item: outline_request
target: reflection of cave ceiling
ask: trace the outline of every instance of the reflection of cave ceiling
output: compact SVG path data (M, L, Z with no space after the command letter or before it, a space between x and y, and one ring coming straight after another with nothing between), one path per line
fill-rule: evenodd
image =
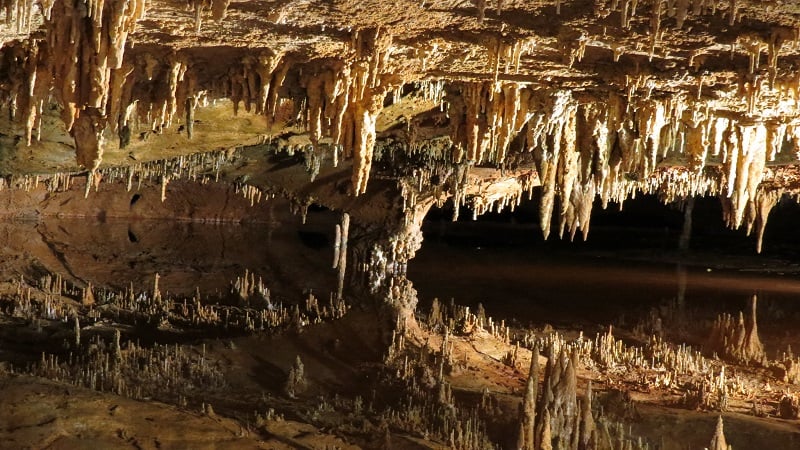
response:
M104 169L107 165L126 165L184 154L272 142L282 149L301 153L312 176L325 166L341 164L351 170L349 194L367 194L376 177L401 179L407 204L425 195L470 204L477 212L518 202L522 194L541 184L542 229L547 236L552 216L558 216L559 232L587 232L593 200L622 201L637 191L658 192L667 202L698 194L721 195L728 225L762 228L770 209L783 193L797 188L795 164L800 150L800 120L798 116L800 8L788 2L748 0L658 0L418 1L106 0L0 0L6 22L1 26L0 91L3 113L0 122L0 162L3 174Z

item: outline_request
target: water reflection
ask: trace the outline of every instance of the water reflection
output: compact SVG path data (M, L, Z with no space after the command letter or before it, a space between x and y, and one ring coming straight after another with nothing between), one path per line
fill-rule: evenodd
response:
M672 337L702 343L710 323L721 311L735 313L745 308L752 293L759 293L759 327L770 350L776 351L790 345L797 349L800 344L796 324L800 316L800 280L794 277L735 270L719 270L701 266L627 259L625 255L598 255L583 251L548 253L525 247L475 247L428 240L409 266L409 276L419 293L424 308L435 296L444 301L455 298L456 302L474 306L481 302L494 317L518 321L521 325L540 326L547 323L557 327L585 330L592 335L596 329L612 324L632 330L644 323L653 322L653 313L664 318L665 333L673 333ZM447 261L460 261L455 270Z
M297 297L297 293L308 289L327 294L335 285L335 272L331 271L333 225L323 212L310 214L306 225L287 213L280 221L255 224L212 224L163 220L123 220L49 219L39 222L0 222L0 242L3 246L0 270L6 279L21 275L33 280L47 273L59 274L72 282L123 289L133 283L137 290L147 290L152 285L154 274L159 273L161 291L187 295L198 289L205 294L226 291L233 280L247 269L262 277L273 292L279 296Z

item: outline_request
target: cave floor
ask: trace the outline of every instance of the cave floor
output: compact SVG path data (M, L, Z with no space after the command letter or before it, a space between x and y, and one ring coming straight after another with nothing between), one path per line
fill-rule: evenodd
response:
M335 287L335 272L330 267L337 214L321 209L308 211L305 224L281 201L249 207L246 201L230 207L251 218L251 222L229 223L141 219L108 209L104 218L46 218L36 221L0 221L3 250L2 317L0 394L8 402L0 417L0 447L12 448L140 448L387 448L449 448L446 441L417 426L386 418L409 406L398 385L404 365L386 354L398 345L372 299L353 292L344 315L297 322L291 319L293 305L312 317L307 301L312 292L324 306ZM567 339L605 333L610 324L626 345L644 347L654 332L671 344L688 343L701 349L717 313L743 310L750 293L760 292L760 337L769 356L800 346L790 328L797 318L795 272L784 260L743 264L740 256L705 255L677 264L671 256L647 258L641 251L611 255L595 249L542 253L526 247L465 240L456 226L441 234L432 222L423 247L408 268L420 296L419 327L407 337L407 359L432 357L444 337L427 315L434 297L478 310L480 302L495 324L507 323L510 339L486 326L457 326L449 337L452 357L446 378L460 407L479 407L489 394L493 412L485 413L486 432L501 449L514 447L517 410L532 353L513 344L530 335L557 333ZM663 449L703 448L713 432L717 411L682 404L683 386L663 388L646 381L654 372L630 367L603 368L590 363L578 369L579 390L590 381L606 415L629 424L630 432ZM728 365L728 377L740 377L751 390L730 400L724 413L727 439L738 448L795 448L800 438L796 421L777 417L781 394L793 390L767 369ZM195 301L217 307L218 321L152 321L153 315L135 313L110 301L111 292L133 289L145 304L157 272L159 293L179 306ZM109 347L118 329L124 358L139 351L139 374L126 373L124 394L107 378ZM274 310L280 304L290 319L273 328L241 322L242 311ZM235 280L246 273L268 286L269 294L246 299L238 295ZM287 394L287 378L297 356L303 361L307 381L301 393ZM74 323L55 304L80 313L80 345L75 344ZM94 305L84 306L87 284L93 284ZM57 277L64 281L60 295L51 288ZM519 225L492 225L513 234ZM459 259L458 271L445 262ZM711 357L709 364L718 369L722 363ZM751 411L756 404L762 413L756 418ZM236 319L221 319L224 310Z

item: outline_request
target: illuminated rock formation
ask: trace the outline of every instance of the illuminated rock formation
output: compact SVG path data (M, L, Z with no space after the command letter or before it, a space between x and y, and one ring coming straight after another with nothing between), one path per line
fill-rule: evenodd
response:
M536 410L539 376L539 354L538 347L534 347L531 358L531 363L520 415L520 426L518 442L518 448L524 450L535 450Z
M758 364L763 365L766 361L764 349L758 335L757 320L757 295L751 297L749 312L746 316L740 311L737 321L729 314L721 314L714 323L708 342L709 349L715 352L724 359L743 364Z
M732 447L727 444L724 434L723 429L723 421L722 416L719 416L718 419L714 435L709 446L709 450L730 450Z
M754 235L760 253L771 209L800 192L800 19L793 3L749 0L445 1L330 1L278 2L262 0L0 0L0 190L41 217L91 203L93 196L115 197L132 210L143 189L153 189L163 208L196 196L181 185L219 183L234 199L256 208L280 196L304 224L316 207L332 211L334 287L329 298L308 292L290 306L249 270L224 289L223 304L208 304L199 294L178 299L159 289L159 274L146 290L105 291L87 282L67 293L62 278L43 279L39 294L21 282L7 309L36 328L40 316L67 324L63 350L75 350L78 363L52 353L30 368L32 373L138 398L148 397L153 379L220 385L223 378L204 351L185 356L180 348L120 344L120 330L102 340L88 324L106 320L165 332L178 325L220 333L297 332L295 347L312 347L325 357L310 359L292 352L293 366L274 385L282 401L297 404L308 385L302 360L314 365L350 350L351 341L302 342L304 326L344 316L350 296L380 304L370 339L391 341L381 372L403 398L367 420L359 412L379 409L378 394L352 401L352 427L386 447L399 439L395 431L455 448L486 448L497 422L510 429L506 444L528 449L646 448L623 425L597 412L594 389L616 392L619 379L643 393L660 390L684 408L719 411L741 406L757 383L740 381L722 362L664 341L663 329L637 346L624 344L608 330L595 339L543 337L436 300L426 320L418 320L418 295L407 275L407 265L422 245L422 223L431 207L452 207L454 221L465 206L478 215L517 207L526 198L537 197L541 236L588 238L594 208L620 207L635 195L655 195L664 203L691 205L693 197L717 196L725 225ZM705 350L733 364L768 366L757 328L755 296L748 315L718 317ZM515 381L498 387L507 399L499 406L487 390L475 410L464 409L464 374L496 363L495 379ZM796 383L800 366L791 354L772 367L780 380ZM789 392L769 400L793 420L798 404ZM495 353L454 345L491 338ZM720 420L713 450L727 448ZM19 204L9 201L3 216L21 217ZM149 358L136 378L137 352ZM517 373L532 347L528 373ZM539 348L548 360L539 377ZM681 245L686 250L691 232L688 226ZM327 406L319 405L313 417L323 416ZM214 399L220 416L225 403Z
M106 126L105 110L107 106L113 71L122 70L125 49L129 34L133 32L137 20L143 17L145 10L145 1L121 1L55 0L45 12L45 27L47 31L46 47L49 52L48 64L55 96L63 108L61 116L66 128L74 138L77 163L91 170L97 169L102 159L104 148L103 132ZM34 85L30 96L38 102L45 100L32 95L36 90ZM33 78L46 85L49 80L45 77Z

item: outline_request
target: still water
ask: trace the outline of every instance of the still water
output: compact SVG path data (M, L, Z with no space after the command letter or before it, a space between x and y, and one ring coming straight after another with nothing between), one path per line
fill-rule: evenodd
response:
M665 318L665 326L681 327L681 338L701 345L711 323L719 313L744 311L752 294L759 295L759 329L768 351L784 350L787 344L800 349L800 334L797 324L800 317L800 277L797 265L790 261L760 257L753 252L726 251L680 253L662 249L662 232L619 230L599 230L594 244L544 243L531 227L509 224L477 224L467 227L457 226L443 230L436 224L428 224L424 246L409 265L409 277L418 291L422 308L427 308L434 297L447 303L452 297L458 303L476 307L481 302L489 315L527 326L540 327L547 324L564 329L581 329L590 334L609 325L630 329L645 322L657 311ZM475 240L467 237L488 233L504 238ZM670 323L668 316L681 323Z

